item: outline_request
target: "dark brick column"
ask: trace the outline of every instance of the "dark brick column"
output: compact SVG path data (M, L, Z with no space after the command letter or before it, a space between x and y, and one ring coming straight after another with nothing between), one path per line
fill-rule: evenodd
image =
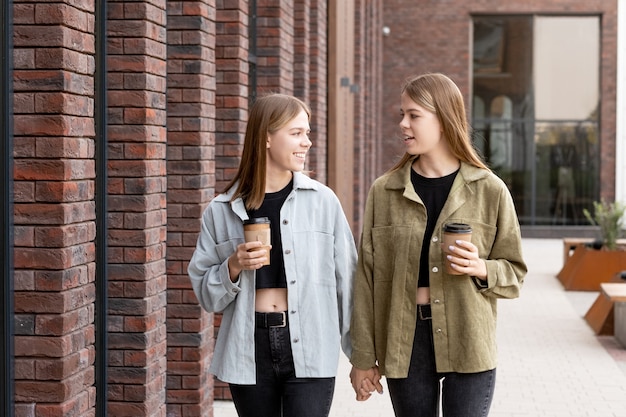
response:
M381 69L383 33L382 20L382 0L369 1L363 0L358 0L356 4L355 68L355 84L357 88L353 93L355 97L355 137L354 150L355 154L354 175L355 202L353 210L353 230L356 237L360 235L363 210L369 189L375 178L382 174L379 157L381 150L383 115L381 103L382 97L383 82Z
M249 93L248 64L248 48L249 44L248 33L249 13L248 2L243 0L235 0L223 3L217 11L216 53L216 96L215 173L216 177L215 186L215 192L223 192L227 184L234 176L237 170L243 146L248 110ZM227 384L215 379L214 398L219 399L231 399L230 392ZM214 314L215 336L221 323L221 314Z
M134 2L108 1L108 39L109 167L109 370L108 416L165 416L166 354L166 200L166 9L164 1Z
M311 108L312 114L312 119L311 123L312 133L310 137L313 144L308 156L308 168L313 172L312 176L323 183L327 183L327 153L328 143L327 116L328 108L327 95L329 94L327 80L327 56L328 50L327 46L328 14L327 2L323 0L302 0L305 11L308 15L308 32L304 26L308 38L307 47L304 51L308 61L308 78L302 81L308 83L304 91L308 91L308 97L307 102Z
M258 83L259 93L277 93L294 94L294 0L278 0L273 2L258 2L258 35L257 39L258 57Z
M14 49L15 219L15 410L18 417L71 415L81 417L93 416L95 403L94 372L95 228L94 179L95 174L93 101L94 87L94 3L89 1L81 3L80 9L72 2L43 3L15 1L14 6Z
M226 2L222 2L223 6L217 10L216 57L216 151L215 159L216 167L216 192L223 192L226 185L234 176L237 170L242 150L247 117L248 103L248 2L243 0L234 0Z
M198 1L168 1L168 76L167 115L168 137L167 156L168 187L167 210L168 214L167 263L168 283L167 332L168 338L167 417L213 416L212 394L214 380L208 373L214 343L213 315L207 313L199 306L187 274L187 266L196 244L203 209L214 194L215 176L215 0Z

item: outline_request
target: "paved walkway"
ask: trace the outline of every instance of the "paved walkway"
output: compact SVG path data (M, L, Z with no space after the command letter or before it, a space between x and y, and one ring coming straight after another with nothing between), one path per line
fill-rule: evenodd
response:
M612 336L597 337L582 317L596 298L597 292L579 292L565 291L555 276L562 266L562 242L555 239L524 239L524 255L530 269L520 299L500 300L499 305L498 338L499 342L499 363L495 397L489 417L626 417L626 350L617 344ZM330 417L394 417L388 393L372 396L367 402L356 402L348 377L350 365L343 356L338 369L337 385ZM230 402L216 401L214 417L237 417L234 408Z

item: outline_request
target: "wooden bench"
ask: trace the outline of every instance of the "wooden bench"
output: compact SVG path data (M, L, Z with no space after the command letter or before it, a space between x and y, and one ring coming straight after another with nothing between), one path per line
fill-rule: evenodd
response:
M626 282L620 278L621 273L617 273L610 282L600 284L601 289L600 293L593 304L585 315L585 319L597 335L615 335L615 303L626 303Z
M621 283L604 283L601 285L602 289L602 293L612 300L614 304L614 334L616 339L622 346L626 348L626 281Z
M572 254L576 248L578 246L591 243L596 239L590 238L586 238L564 237L563 240L563 259L564 265L567 260ZM617 239L616 243L618 247L622 248L626 247L626 239Z
M594 239L590 238L582 238L565 237L563 240L563 261L564 264L571 255L577 246L582 245L593 242Z

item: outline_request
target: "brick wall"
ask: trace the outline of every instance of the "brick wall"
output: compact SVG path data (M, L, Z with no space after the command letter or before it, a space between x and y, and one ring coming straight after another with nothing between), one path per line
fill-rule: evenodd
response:
M311 176L323 183L327 183L328 177L327 151L328 147L327 126L328 98L328 69L327 65L328 43L327 35L328 25L328 6L326 1L318 0L309 0L308 3L309 47L307 59L309 64L308 73L308 79L302 82L308 82L308 87L303 87L303 91L308 88L309 103L312 113L312 119L311 124L312 132L310 136L312 146L308 154L308 167L312 172Z
M109 182L108 186L109 220L108 242L109 248L109 316L108 320L109 366L108 415L113 416L165 416L166 352L166 223L166 77L166 1L141 2L108 1L108 96Z
M94 68L93 2L87 1L77 7L71 2L14 2L14 135L15 181L14 185L15 211L15 408L17 416L56 415L90 416L95 399L94 378L94 344L95 256L94 156L93 81Z
M275 93L294 94L294 0L277 0L273 2L257 2L257 9L258 20L257 27L257 35L258 88L260 94Z
M381 160L385 169L390 168L404 149L397 139L397 118L399 102L398 90L403 80L409 75L432 71L443 71L455 79L469 104L471 81L471 14L601 15L601 69L600 73L601 117L600 125L601 141L601 170L600 175L601 197L612 200L614 196L615 182L615 160L616 80L617 0L566 0L554 1L536 0L524 1L472 0L452 0L444 2L416 2L409 0L385 0L383 22L392 29L390 35L384 38L383 73L385 84L383 100L383 127L384 143Z
M381 67L382 57L382 0L369 1L359 0L356 8L355 67L355 84L359 90L354 92L356 96L355 103L355 135L354 194L355 202L352 215L354 235L358 238L362 229L362 220L363 210L369 189L373 181L382 174L382 162L381 153L383 115L381 109L383 82Z
M216 67L216 128L215 132L216 148L215 162L216 166L216 192L223 192L227 184L235 176L243 146L244 136L248 110L248 50L249 46L248 37L248 6L247 1L239 0L224 3L218 8L216 16L217 21L215 57Z
M108 416L212 416L212 398L231 398L227 386L214 380L207 372L221 316L208 314L199 307L185 272L200 228L200 217L208 202L226 185L237 169L246 125L250 92L249 65L249 3L243 0L153 1L107 1L107 65L108 213L96 213L95 164L96 133L94 111L96 22L94 2L15 1L14 5L15 251L15 408L17 417L52 416L94 417L98 400L108 399ZM317 179L325 183L328 176L327 100L328 2L316 0L279 1L274 3L258 2L258 94L273 92L294 93L310 104L313 112L311 139L314 143L308 165ZM108 352L97 352L95 344L96 261L95 248L97 216L108 216ZM96 392L94 363L98 355L108 355L108 392ZM371 135L374 120L368 120L367 96L357 94L364 124L362 135ZM373 36L360 44L361 71L369 71L365 56L376 43ZM376 76L363 75L364 85L374 86ZM366 19L366 26L378 18L375 12Z
M167 57L167 127L167 179L168 183L167 202L167 360L167 417L211 416L213 380L207 373L214 345L212 317L199 306L187 274L187 265L195 247L203 209L214 194L215 176L215 58L216 12L214 0L192 1L171 1L167 3L168 10L167 33L168 50Z

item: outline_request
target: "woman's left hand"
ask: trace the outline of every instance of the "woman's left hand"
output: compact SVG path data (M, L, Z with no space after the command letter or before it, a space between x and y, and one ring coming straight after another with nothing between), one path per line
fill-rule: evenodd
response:
M452 245L446 248L446 252L451 252L446 255L451 264L452 268L464 274L477 277L477 278L486 280L487 276L487 270L485 261L478 256L478 248L470 242L461 240L456 240L456 245Z

